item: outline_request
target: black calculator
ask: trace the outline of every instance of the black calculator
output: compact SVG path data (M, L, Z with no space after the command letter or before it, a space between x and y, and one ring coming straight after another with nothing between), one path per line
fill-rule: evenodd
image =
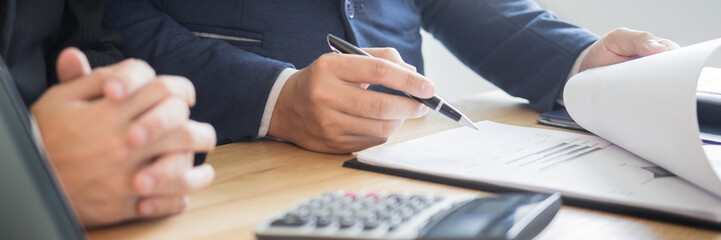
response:
M503 194L492 196L481 196L474 194L442 195L392 193L394 194L334 191L320 195L296 205L260 224L255 229L256 236L262 240L309 239L453 239L529 239L537 235L548 225L562 205L560 194L521 193Z

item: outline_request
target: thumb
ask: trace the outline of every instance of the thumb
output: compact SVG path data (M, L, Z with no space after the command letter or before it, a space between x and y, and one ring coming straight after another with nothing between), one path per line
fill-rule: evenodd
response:
M60 54L57 60L56 66L58 78L61 83L67 83L74 80L86 75L90 74L91 70L88 60L84 53L78 49L73 47L71 47L63 50Z
M648 32L633 30L625 28L618 28L608 34L605 40L609 49L620 56L634 58L646 56L666 51L673 48L670 44L677 45L674 43L665 39L659 38Z

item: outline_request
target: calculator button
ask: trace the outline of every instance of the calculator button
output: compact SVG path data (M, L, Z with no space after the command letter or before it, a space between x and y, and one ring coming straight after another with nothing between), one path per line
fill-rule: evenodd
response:
M364 224L364 230L372 230L378 227L380 224L380 223L376 221L374 222L369 222Z
M329 216L321 216L316 218L316 226L319 227L324 227L330 225L332 222L333 224L333 218Z
M380 220L385 221L389 219L390 219L391 215L391 213L387 211L380 211L382 212L377 212L377 215Z
M426 195L422 195L418 194L420 195L414 195L410 197L410 200L413 200L422 202L426 202L430 201L429 197Z
M389 227L389 231L392 231L396 229L403 223L403 219L399 216L397 215L393 215L387 220Z
M354 217L354 213L350 210L346 209L336 209L332 211L332 216L337 218L348 217Z
M384 200L386 200L386 204L391 205L400 204L404 203L407 199L407 197L401 194L391 194Z
M330 208L320 208L322 209L313 210L311 211L311 215L315 217L330 217L332 216L332 212Z
M355 211L360 211L366 208L366 204L365 206L363 203L356 201L349 205L350 209L354 210Z
M342 218L341 216L339 223L340 223L340 227L341 229L348 228L356 224L356 220L354 217L350 216L343 216Z
M310 206L306 205L302 205L298 207L298 208L291 212L291 213L299 216L304 218L309 217L311 213L311 209Z
M374 214L368 214L366 215L361 217L361 220L364 226L365 231L366 230L370 230L376 228L380 223L379 217Z
M416 214L415 210L414 210L411 208L407 207L400 210L400 215L404 221L406 221L408 220Z
M271 223L272 226L285 227L297 227L302 226L308 223L308 218L304 219L297 216L295 216L287 215L287 216L281 219L276 220Z

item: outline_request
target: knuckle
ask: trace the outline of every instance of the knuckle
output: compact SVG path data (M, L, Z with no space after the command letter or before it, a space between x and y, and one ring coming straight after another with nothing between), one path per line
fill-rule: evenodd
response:
M384 58L396 60L400 59L400 54L397 50L397 49L389 47L383 47L385 48L381 48L380 51L381 54Z
M336 128L337 125L331 121L326 121L323 123L321 123L323 129L321 130L320 135L320 136L326 143L331 144L336 144L341 141L340 132Z
M140 123L150 132L156 132L159 134L164 133L179 126L188 120L189 114L189 109L185 106L183 102L179 102L179 100L174 100L171 98L166 101L161 107L153 112Z
M149 132L154 132L158 133L166 130L170 128L171 123L170 120L171 118L166 114L162 114L158 112L155 112L155 113L151 115L144 119L142 120L145 120L139 123Z
M313 71L317 71L322 72L326 71L330 69L330 66L334 58L330 53L328 53L320 56L311 66Z
M204 123L191 122L191 124L187 124L183 131L185 142L195 150L200 151L209 151L213 150L217 142L217 136L214 128L210 124Z
M406 67L408 67L412 72L416 72L418 71L416 67L412 65L404 63Z
M195 126L191 124L186 124L182 131L182 138L189 147L193 149L211 150L215 146L216 136L213 127L206 127L202 125Z
M178 180L177 185L177 190L182 193L188 193L192 191L193 189L192 178L190 178L187 174L183 174L182 178Z
M211 124L205 123L201 123L201 125L205 130L206 134L207 132L209 136L208 142L209 140L209 146L207 150L209 151L213 149L216 146L217 142L217 136L216 132L214 128Z
M156 75L152 67L146 62L142 60L133 58L123 60L123 64L129 68L133 69L135 71L141 71L149 73L152 73L152 75Z
M388 75L391 68L391 66L387 61L379 60L381 59L376 59L373 63L371 70L371 73L374 78L380 81L384 80L384 78Z
M107 67L99 67L92 70L90 77L97 79L98 79L104 83L106 83L110 81L116 81L121 84L126 85L128 80L126 76L122 72L118 73L115 68L109 67L105 66Z
M184 119L182 120L187 120L190 114L190 111L188 106L186 102L180 98L178 97L172 97L168 99L166 99L168 107L178 114L179 115L174 117L179 117Z
M187 102L194 102L196 93L195 88L192 82L185 77L177 76L162 75L157 77L157 80L164 83L167 87L168 93L182 98L187 100Z
M160 168L160 169L154 173L155 177L158 181L159 182L164 183L162 182L168 183L173 182L176 177L177 173L177 169L173 168L171 165L167 164L168 165L161 165L156 167ZM180 159L170 159L170 161L177 161Z
M406 73L405 76L405 81L404 81L406 89L415 89L420 90L421 88L421 86L425 80L419 77L417 74L413 73Z
M639 33L639 37L645 40L650 39L654 39L655 37L652 33L644 31L643 31Z
M322 119L318 120L318 124L320 128L321 134L325 139L332 139L336 136L335 132L335 128L336 126L335 121L328 119L323 118L325 119Z
M183 193L190 193L203 187L209 184L202 180L203 179L194 178L189 174L184 174L182 178L181 184L180 182L179 185L179 190Z
M181 135L181 139L185 140L183 141L191 145L195 145L200 141L193 130L193 128L191 125L187 124L182 128L182 129L180 133Z
M92 69L91 75L95 75L98 77L103 78L107 78L115 74L116 68L122 68L125 60L124 61L116 65L105 66L99 67Z
M173 90L172 86L172 82L167 78L160 78L156 80L158 81L153 81L154 91L162 96L169 96L173 94L172 90Z
M385 98L379 98L375 100L373 105L371 107L370 112L374 114L374 116L379 117L377 118L382 118L386 116L390 109L389 103L390 105L388 98L383 97Z
M331 97L329 92L325 91L324 91L320 88L314 88L310 90L309 95L310 100L311 104L316 105L322 105L329 102L330 101L332 101L332 97Z

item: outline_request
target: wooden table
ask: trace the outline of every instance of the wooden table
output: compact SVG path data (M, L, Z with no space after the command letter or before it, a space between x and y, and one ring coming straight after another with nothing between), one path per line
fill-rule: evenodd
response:
M345 168L340 165L354 156L325 154L307 151L287 143L271 141L259 141L251 143L237 143L220 146L209 157L208 162L215 167L217 176L213 184L208 188L191 196L191 206L182 214L157 220L129 223L118 226L90 231L89 236L93 239L255 239L253 232L254 226L299 201L332 190L343 189L349 191L403 191L413 193L456 193L477 191L439 184ZM573 207L564 206L548 227L539 235L537 239L721 239L721 233L712 231ZM536 124L537 113L528 108L524 100L513 98L499 91L478 94L453 103L474 121L491 120L502 123L543 128L551 128ZM398 132L393 135L386 144L391 144L453 128L459 127L438 114L430 113L426 117L406 121Z

